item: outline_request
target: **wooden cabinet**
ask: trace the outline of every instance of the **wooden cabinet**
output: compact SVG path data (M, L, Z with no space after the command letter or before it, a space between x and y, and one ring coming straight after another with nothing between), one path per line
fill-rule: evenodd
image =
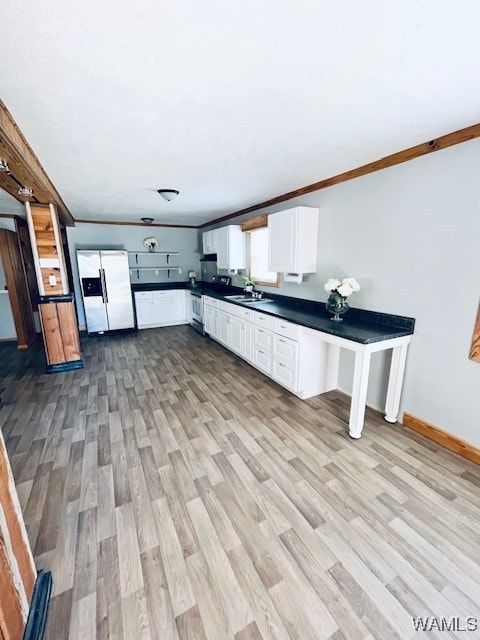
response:
M318 220L318 209L310 207L297 207L268 215L269 254L268 261L268 268L272 271L285 274L296 274L315 273L317 268Z
M243 233L240 225L228 225L217 230L217 268L222 269L231 270L246 269L246 234Z
M217 229L211 230L203 233L202 236L203 251L204 255L215 254L217 253L218 244L217 233Z
M40 296L46 296L69 293L69 285L57 212L53 205L33 204L26 202L27 218L30 234Z
M147 291L135 292L135 303L137 319L137 325L139 329L169 326L188 323L188 315L186 299L187 292L184 290L155 290Z
M38 304L47 362L47 373L51 373L79 368L83 368L78 331L77 320L73 298L73 294L55 297L50 296L47 301L42 301Z

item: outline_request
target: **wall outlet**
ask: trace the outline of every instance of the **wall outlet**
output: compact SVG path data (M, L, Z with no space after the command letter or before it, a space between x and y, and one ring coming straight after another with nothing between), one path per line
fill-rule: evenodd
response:
M178 272L180 276L183 272L184 271L180 268L178 271Z
M54 286L58 283L57 282L56 276L52 275L50 275L49 278L49 284L50 286Z
M155 275L159 275L159 271L157 268L155 271Z

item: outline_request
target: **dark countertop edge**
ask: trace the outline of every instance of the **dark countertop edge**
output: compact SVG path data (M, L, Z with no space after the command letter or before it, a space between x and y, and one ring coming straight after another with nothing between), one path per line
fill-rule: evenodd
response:
M268 292L263 292L266 297L271 298L273 303L285 307L278 312L278 308L274 311L268 309L268 303L263 303L259 305L246 305L234 300L226 300L225 295L243 293L243 288L198 282L194 285L188 282L132 284L132 291L146 291L176 289L185 289L198 292L238 306L283 319L317 331L362 344L371 344L414 334L415 318L355 308L351 307L342 323L320 326L316 319L330 320L331 316L326 310L325 303L321 302L285 296ZM355 331L368 332L375 334L368 337L355 335ZM305 317L299 318L294 315L298 313L313 316L312 321Z
M43 296L39 296L36 301L40 304L48 303L65 302L73 301L75 296L74 297L74 293L70 293L66 294L62 294Z

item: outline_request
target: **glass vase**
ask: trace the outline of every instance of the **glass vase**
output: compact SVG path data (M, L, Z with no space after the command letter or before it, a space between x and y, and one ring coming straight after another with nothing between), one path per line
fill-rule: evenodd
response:
M326 307L328 311L335 315L330 319L333 321L340 322L344 319L339 316L344 314L348 311L349 307L346 296L341 296L338 292L334 291L330 295L326 303Z

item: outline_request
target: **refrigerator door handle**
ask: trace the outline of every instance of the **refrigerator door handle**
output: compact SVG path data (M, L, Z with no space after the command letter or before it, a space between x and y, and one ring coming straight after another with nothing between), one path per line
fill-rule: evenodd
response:
M104 303L108 303L108 296L107 292L105 276L105 272L103 268L99 270L100 272L101 281L102 285L102 298Z

